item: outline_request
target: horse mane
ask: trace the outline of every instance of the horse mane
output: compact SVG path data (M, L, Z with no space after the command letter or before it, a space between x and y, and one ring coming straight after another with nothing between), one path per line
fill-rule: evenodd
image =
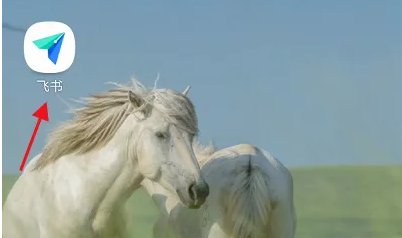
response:
M103 93L93 94L86 98L82 98L79 102L84 104L83 108L72 109L74 116L72 120L63 123L51 133L49 134L48 141L40 157L35 164L33 169L40 169L62 157L71 153L84 154L103 147L112 139L117 131L130 114L143 109L148 105L166 115L166 119L170 122L194 135L198 135L198 121L194 106L190 100L182 94L168 89L148 89L144 86L136 79L132 79L132 85L124 85L113 83L116 88ZM129 90L142 98L145 103L141 108L134 108L133 104L129 102L128 93Z
M193 149L199 163L201 167L207 162L211 155L215 153L216 151L216 147L214 143L212 142L211 142L208 144L204 145L199 142L197 138L194 138L193 143Z

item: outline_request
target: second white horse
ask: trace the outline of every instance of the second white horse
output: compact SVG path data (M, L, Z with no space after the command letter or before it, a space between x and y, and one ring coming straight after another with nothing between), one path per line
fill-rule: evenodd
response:
M154 227L154 238L160 238L243 238L258 238L262 237L279 238L294 238L296 225L296 218L293 199L293 180L289 171L276 159L268 152L255 146L247 144L241 144L215 152L212 147L202 147L196 143L194 148L202 169L203 175L210 187L210 195L204 205L198 210L190 210L183 207L175 196L161 186L147 179L143 181L142 185L152 197L161 213L160 217Z

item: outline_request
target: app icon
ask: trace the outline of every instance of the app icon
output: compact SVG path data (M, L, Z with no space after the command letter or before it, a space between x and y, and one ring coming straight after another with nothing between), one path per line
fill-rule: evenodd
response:
M26 32L24 42L24 55L27 65L33 70L40 73L59 73L65 71L70 68L74 60L75 54L75 38L73 32L66 24L58 22L40 22L32 25Z

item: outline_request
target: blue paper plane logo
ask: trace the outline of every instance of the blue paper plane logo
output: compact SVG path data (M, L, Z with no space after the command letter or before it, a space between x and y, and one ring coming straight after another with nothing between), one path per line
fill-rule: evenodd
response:
M65 33L63 32L57 34L46 37L33 41L33 42L39 49L43 49L48 51L48 57L51 62L56 65L58 60L61 47L64 39Z
M45 22L38 22L30 26L25 34L24 41L24 57L28 67L34 71L39 73L50 74L60 73L65 71L71 67L74 61L76 51L74 34L70 27L63 23L51 21L47 21Z

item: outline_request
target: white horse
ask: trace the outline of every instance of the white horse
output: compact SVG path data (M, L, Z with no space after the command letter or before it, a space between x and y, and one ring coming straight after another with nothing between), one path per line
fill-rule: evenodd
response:
M199 166L192 147L192 140L198 133L198 121L193 105L186 96L168 89L160 89L148 90L135 80L132 86L117 85L117 88L104 93L96 94L84 99L85 106L75 111L74 119L62 125L51 134L49 140L42 153L32 159L10 192L3 208L3 238L62 238L127 237L123 215L125 201L137 189L144 178L154 182L174 194L183 205L190 208L199 208L205 201L209 193L208 185L201 175Z
M255 146L247 144L242 144L227 148L214 153L213 147L201 147L195 143L194 149L201 165L203 175L210 187L210 194L203 206L197 210L185 209L171 193L159 185L145 178L141 184L152 197L161 214L157 222L154 226L154 238L266 238L295 238L296 218L293 200L293 180L289 171L276 159L268 152Z

